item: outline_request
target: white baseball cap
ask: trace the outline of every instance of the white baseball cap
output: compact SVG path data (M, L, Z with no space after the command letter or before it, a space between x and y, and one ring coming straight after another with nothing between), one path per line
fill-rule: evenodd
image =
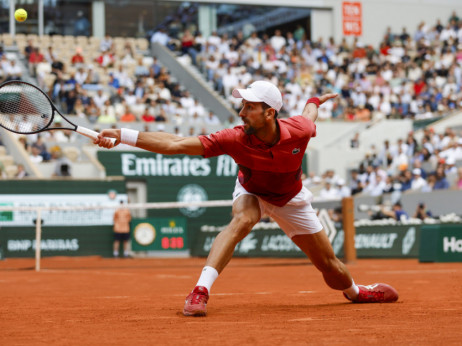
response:
M254 102L263 102L265 103L279 112L282 107L283 102L281 93L279 89L273 84L269 82L265 81L256 81L248 86L246 89L233 89L232 96L236 98L242 98L247 101Z

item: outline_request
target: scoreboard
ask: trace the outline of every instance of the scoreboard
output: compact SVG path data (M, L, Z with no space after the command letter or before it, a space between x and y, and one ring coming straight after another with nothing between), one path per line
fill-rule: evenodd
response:
M179 217L163 218L157 218L153 218L133 219L131 223L131 237L132 241L131 245L132 251L138 252L149 251L167 251L172 252L185 251L189 249L188 244L187 237L186 218Z

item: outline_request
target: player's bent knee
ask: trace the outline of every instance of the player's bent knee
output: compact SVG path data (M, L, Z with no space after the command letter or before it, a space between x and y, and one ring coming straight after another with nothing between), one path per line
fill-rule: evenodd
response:
M230 229L234 234L236 237L241 239L248 235L254 226L258 221L259 220L254 220L253 218L243 215L235 215L233 218L232 223L230 223L234 226Z
M243 213L240 213L233 216L233 223L235 223L239 228L246 229L250 231L253 227L259 220L258 219Z

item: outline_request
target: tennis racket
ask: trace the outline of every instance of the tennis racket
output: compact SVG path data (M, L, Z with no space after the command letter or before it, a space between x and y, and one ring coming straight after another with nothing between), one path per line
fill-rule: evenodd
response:
M28 135L51 130L72 130L92 139L97 139L98 132L74 124L61 114L56 107L45 93L37 87L29 83L21 81L9 81L0 85L0 126L11 132ZM71 127L57 127L54 123L54 118L58 113ZM114 144L116 138L110 138Z

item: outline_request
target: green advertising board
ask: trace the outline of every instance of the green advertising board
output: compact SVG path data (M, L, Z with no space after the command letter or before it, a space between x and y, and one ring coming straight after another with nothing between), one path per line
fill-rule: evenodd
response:
M462 224L439 224L437 225L426 225L422 227L421 234L421 238L419 258L420 262L462 262Z
M417 258L419 253L420 231L420 225L398 225L394 226L368 226L356 227L355 242L356 253L358 258ZM340 229L332 243L335 252L338 257L344 257L343 246L344 232Z
M234 257L307 257L282 231L275 223L259 223L254 228L236 247L234 253ZM191 243L191 255L203 257L208 255L213 242L220 231L223 227L203 226L195 238Z
M189 246L188 242L186 222L186 218L175 217L177 218L155 218L133 219L131 223L131 247L133 252L149 252L153 251L172 252L178 252L188 250Z
M69 227L42 227L41 252L41 257L54 256L78 256L99 255L105 257L111 257L112 253L113 233L112 226L94 226L90 227L84 226L73 226ZM4 227L0 229L0 245L5 258L24 257L34 257L36 244L35 227Z
M410 226L396 226L390 227L378 226L356 227L355 245L358 258L417 258L418 254L420 235L420 229L418 225ZM234 256L239 257L306 257L303 253L285 234L275 223L259 223L247 237L237 245ZM207 256L214 239L223 227L203 226L199 233L191 244L191 254L197 256ZM336 256L342 258L344 254L343 246L344 242L344 231L338 229L332 243Z

